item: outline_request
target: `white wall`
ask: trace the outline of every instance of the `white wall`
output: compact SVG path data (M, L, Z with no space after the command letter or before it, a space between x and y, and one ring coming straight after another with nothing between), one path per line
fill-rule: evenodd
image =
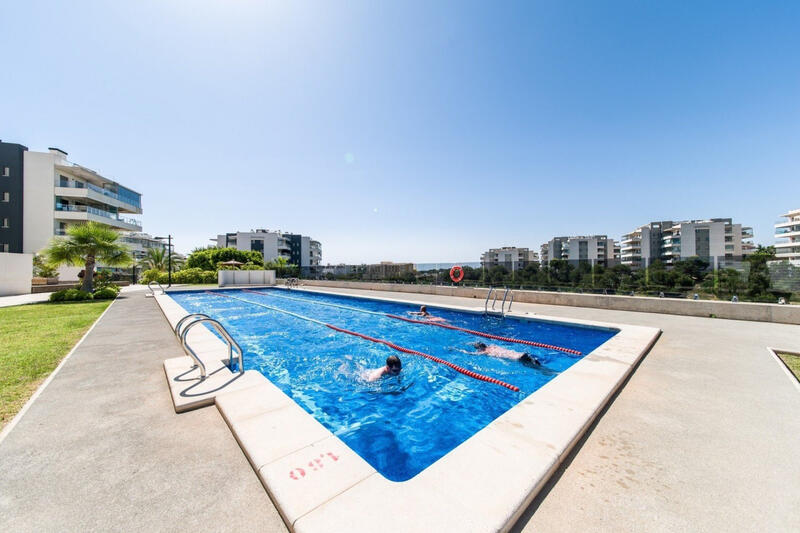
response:
M55 200L54 194L55 174L55 156L50 153L25 151L24 157L23 214L23 253L37 253L46 246L54 235L55 224L54 220Z
M0 296L27 294L31 293L31 280L33 272L32 262L33 254L23 253L0 253Z
M275 285L276 281L276 272L273 270L220 270L218 273L218 286L222 287L234 285L238 286L247 285Z

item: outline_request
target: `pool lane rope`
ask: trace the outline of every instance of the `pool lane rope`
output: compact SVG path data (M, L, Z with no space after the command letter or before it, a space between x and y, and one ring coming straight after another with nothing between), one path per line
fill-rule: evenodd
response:
M386 314L387 317L412 323L418 324L435 326L452 330L460 331L483 337L505 342L513 343L517 343L560 351L577 355L583 355L580 351L568 348L521 339L514 338L495 335L475 330L472 330L438 322L427 321L423 320L413 319L396 315Z
M446 360L415 350L405 348L388 341L345 329L308 317L301 315L272 306L239 298L234 296L210 291L204 291L208 294L229 298L246 303L263 307L278 312L284 313L294 317L322 325L335 331L353 336L376 343L382 344L397 351L404 353L416 355L446 366L469 377L482 381L502 386L515 392L519 392L519 388L515 386L494 378L480 374L459 366Z
M431 325L453 330L460 331L478 336L509 343L516 343L549 349L577 355L583 355L580 351L559 346L521 339L495 335L478 331L441 323L415 319L389 314L365 310L347 306L325 302L321 302L275 294L246 289L242 290L246 292L268 296L272 296L302 302L340 308L352 311L381 316L412 323L426 325Z

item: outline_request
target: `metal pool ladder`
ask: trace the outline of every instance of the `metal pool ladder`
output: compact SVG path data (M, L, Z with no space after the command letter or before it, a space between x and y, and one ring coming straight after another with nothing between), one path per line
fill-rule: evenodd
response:
M500 316L505 317L506 312L510 311L514 298L514 293L506 286L501 305ZM498 295L498 291L493 287L491 287L488 292L485 302L484 311L485 315L491 314L488 308L488 303L491 296L494 292L494 298L492 301L491 311L494 311ZM511 298L509 302L508 309L505 308L505 304L510 293Z
M148 282L147 286L150 292L144 296L149 297L153 297L155 296L155 292L153 288L153 284L157 285L160 290L161 290L161 294L166 294L165 290L161 284L157 281L153 280L153 281Z
M187 338L188 332L195 326L202 323L208 323L213 326L218 333L223 337L228 347L228 366L230 367L233 362L233 351L236 349L239 369L239 374L244 374L243 361L243 352L240 346L227 331L221 323L205 314L201 313L194 313L186 316L179 320L175 327L175 334L180 339L181 345L187 355L191 357L195 364L195 366L200 368L201 380L205 379L207 375L205 364L201 361L192 348L188 345ZM181 327L185 321L189 321L182 330Z

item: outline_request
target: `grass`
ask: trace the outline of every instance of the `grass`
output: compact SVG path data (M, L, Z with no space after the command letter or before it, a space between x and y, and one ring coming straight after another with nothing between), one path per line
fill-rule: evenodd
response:
M778 357L782 360L798 380L800 380L800 355L791 354L787 353L777 352Z
M113 300L104 301L54 304L35 304L0 308L0 394L0 428L7 424L25 403L39 385L53 370Z

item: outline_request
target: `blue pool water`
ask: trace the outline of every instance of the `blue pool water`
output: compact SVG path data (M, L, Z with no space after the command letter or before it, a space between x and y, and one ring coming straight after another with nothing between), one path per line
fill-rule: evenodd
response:
M240 344L244 352L244 368L258 370L389 480L407 481L576 362L581 356L520 344L494 341L463 332L406 322L357 310L406 316L417 308L405 304L276 289L260 289L258 294L238 290L175 293L169 294L189 312L203 312L219 320ZM617 331L534 321L492 317L429 307L431 313L458 327L575 349L586 355L614 335ZM400 353L389 347L335 331L327 327L254 304L264 304L417 350L519 387L519 392L468 377L446 366L415 355ZM533 355L545 365L542 369L528 368L517 361L476 354L472 344L478 341ZM404 365L400 375L371 382L362 379L365 371L383 366L388 355L399 355Z

